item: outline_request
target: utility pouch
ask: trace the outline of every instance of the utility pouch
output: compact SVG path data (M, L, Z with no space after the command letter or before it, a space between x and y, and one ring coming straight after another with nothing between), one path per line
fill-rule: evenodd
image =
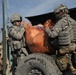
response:
M60 55L61 54L65 54L70 53L74 51L75 51L75 45L76 44L72 43L67 46L60 47L62 48L59 50Z
M76 47L75 44L76 43L71 43L69 46L69 52L74 52Z
M60 54L64 54L69 53L69 49L65 47L64 47L60 49L59 52Z
M14 43L13 41L13 45L14 49L20 49L22 46L21 42L15 41Z
M69 59L65 56L60 56L62 57L58 57L56 61L58 66L59 67L61 71L66 70L69 62Z

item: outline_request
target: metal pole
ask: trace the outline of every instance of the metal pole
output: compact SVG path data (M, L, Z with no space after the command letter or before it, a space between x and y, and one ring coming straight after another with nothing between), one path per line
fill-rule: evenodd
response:
M2 35L3 40L2 38L3 42L3 75L6 75L6 37L5 24L5 19L4 6L4 0L2 0L2 11L3 15L2 13L3 19L3 31L2 33L3 37Z

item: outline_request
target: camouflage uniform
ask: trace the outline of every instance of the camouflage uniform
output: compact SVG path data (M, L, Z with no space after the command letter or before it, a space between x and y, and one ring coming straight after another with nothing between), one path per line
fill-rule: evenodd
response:
M74 51L75 51L75 42L74 44L76 36L75 38L74 36L75 34L73 33L75 33L73 28L73 24L75 27L76 23L75 20L74 20L67 14L68 12L68 10L66 10L66 13L63 11L62 10L63 14L59 16L57 14L56 16L58 19L57 23L56 23L52 29L46 28L45 27L45 32L48 32L46 33L50 36L48 37L54 38L58 37L58 40L60 48L58 52L57 63L61 70L65 70L67 68L68 64L71 66L72 66L71 58L71 54L70 53ZM67 9L67 8L62 5L60 5L53 11L57 11L58 14L61 10ZM57 9L60 9L58 12ZM56 15L56 12L55 13Z
M15 50L19 49L23 49L21 48L26 47L25 40L24 36L25 30L23 27L19 26L11 26L13 27L9 27L8 32L9 37L9 41L13 41L9 44L12 45L13 49L12 50L13 52L15 48Z
M12 62L13 60L13 65L16 66L17 66L17 65L21 60L22 56L21 58L21 54L28 55L26 48L25 39L24 37L25 31L24 27L23 27L19 25L19 26L13 24L15 23L13 22L20 21L21 22L22 21L20 15L16 14L14 14L13 16L12 14L11 20L11 24L12 22L13 26L9 27L8 30L8 35L9 37L8 42L12 49L12 53L11 51L13 58Z

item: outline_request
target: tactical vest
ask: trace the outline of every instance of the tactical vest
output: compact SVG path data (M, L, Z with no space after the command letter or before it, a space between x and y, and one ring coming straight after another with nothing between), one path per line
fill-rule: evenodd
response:
M69 18L69 22L72 27L73 35L74 33L73 38L74 36L73 40L75 43L76 39L76 21L71 18Z
M68 21L68 25L65 26L62 31L59 35L58 40L59 38L59 44L62 45L69 45L72 41L74 39L73 35L73 31L72 27L69 23Z
M22 39L18 40L14 38L11 36L10 35L10 31L9 33L10 26L8 30L8 35L9 37L8 42L9 46L13 47L13 49L19 49L24 47L25 45L26 47L25 43L25 39L23 35ZM13 29L18 30L18 27L17 29L13 26L10 28L15 28Z

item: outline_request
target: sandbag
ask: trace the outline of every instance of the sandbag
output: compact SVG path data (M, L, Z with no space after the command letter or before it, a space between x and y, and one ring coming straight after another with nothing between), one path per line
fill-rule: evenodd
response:
M28 46L31 52L38 53L55 53L55 51L49 43L48 41L48 37L47 33L44 32L44 26L40 24L38 25L32 26L28 24L26 27L25 31L26 31L25 37L27 46Z

